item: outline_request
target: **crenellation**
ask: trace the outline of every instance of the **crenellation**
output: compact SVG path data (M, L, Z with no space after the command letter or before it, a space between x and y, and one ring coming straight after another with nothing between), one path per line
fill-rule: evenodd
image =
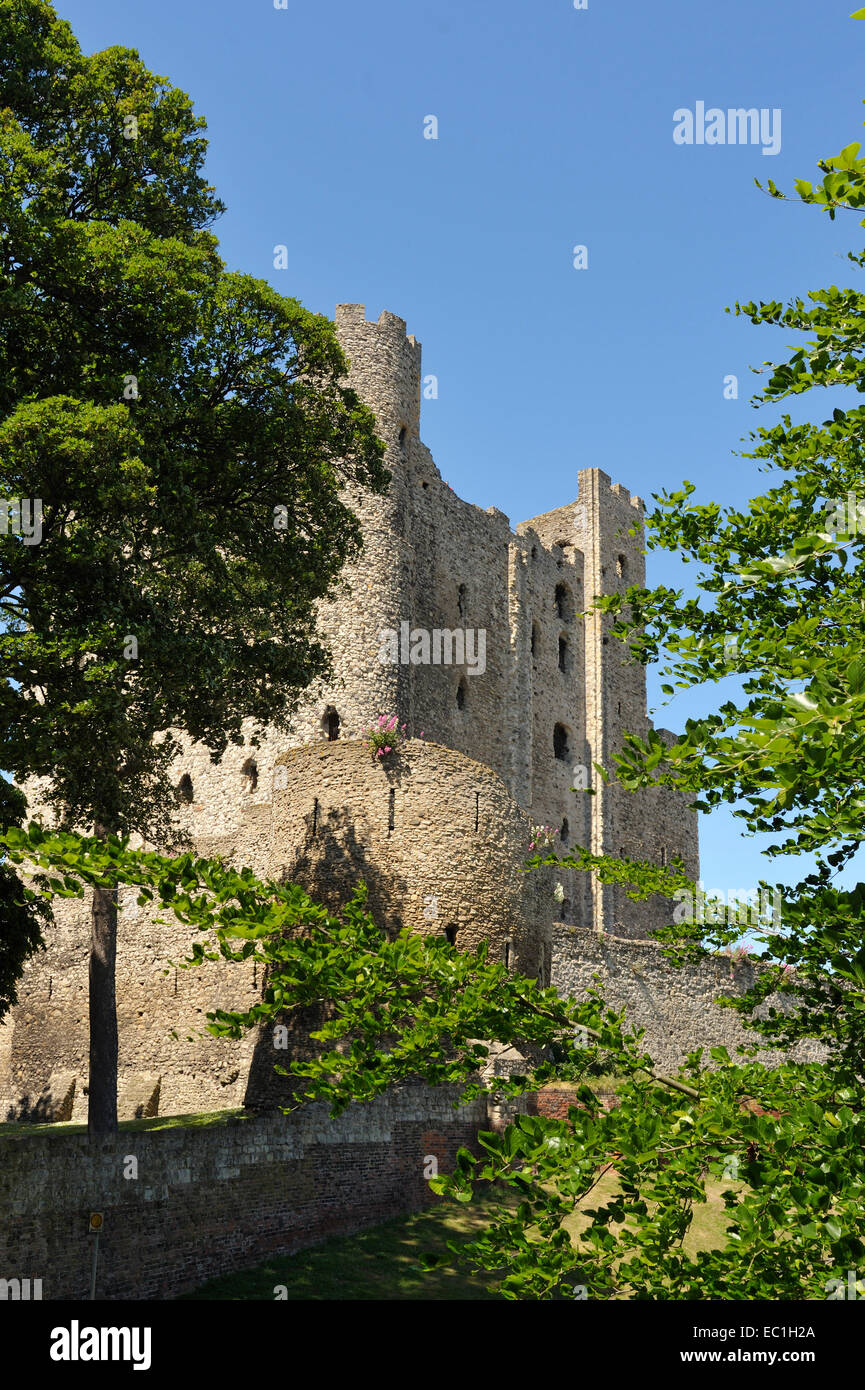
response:
M366 320L364 305L341 305L336 308L335 322L340 342L349 360L351 383L377 413L380 434L391 445L396 431L396 445L403 447L409 438L416 438L419 429L421 392L421 344L413 337L406 337L406 322L395 315L384 310L377 321Z

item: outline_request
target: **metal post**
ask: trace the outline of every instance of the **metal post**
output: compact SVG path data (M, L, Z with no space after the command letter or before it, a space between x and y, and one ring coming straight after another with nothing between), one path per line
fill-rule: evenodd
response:
M97 1263L98 1258L99 1234L97 1230L94 1237L91 1272L90 1301L94 1301L96 1296Z

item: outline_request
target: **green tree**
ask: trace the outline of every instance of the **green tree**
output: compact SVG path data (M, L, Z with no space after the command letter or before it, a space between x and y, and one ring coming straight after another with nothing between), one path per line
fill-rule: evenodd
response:
M6 500L42 507L40 536L13 524L0 535L0 764L20 780L37 779L38 800L62 826L171 844L174 797L170 773L183 734L206 745L215 760L250 728L287 726L302 689L328 669L328 654L315 632L316 603L332 592L345 561L360 547L360 525L345 503L345 488L383 491L388 481L373 416L342 383L347 366L330 323L251 277L225 271L209 226L223 208L203 176L204 125L186 95L146 69L134 51L115 47L88 57L45 0L1 0L0 25L0 487ZM101 1134L116 1127L117 1032L114 987L117 916L116 890L94 885L90 969L90 1131Z

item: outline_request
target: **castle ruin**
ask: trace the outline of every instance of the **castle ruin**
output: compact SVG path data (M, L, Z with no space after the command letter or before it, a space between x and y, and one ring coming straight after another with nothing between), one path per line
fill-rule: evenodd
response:
M393 480L386 495L348 498L363 524L364 550L345 572L343 591L321 610L320 626L333 656L333 681L306 694L290 733L266 732L257 748L231 746L217 766L202 747L189 746L177 771L184 802L177 813L200 854L219 854L264 876L289 876L335 907L361 878L369 885L371 908L383 926L438 933L469 950L486 938L493 955L511 968L570 989L587 982L574 960L598 968L598 953L616 942L651 961L654 980L672 975L649 938L669 916L669 903L630 901L620 887L601 887L586 872L522 873L534 824L555 827L559 844L666 863L679 856L694 879L699 875L696 815L680 795L663 787L632 794L598 776L595 764L610 772L626 732L647 733L645 673L591 607L593 598L644 583L643 502L597 468L578 471L573 502L512 527L502 511L464 503L443 480L420 436L421 348L399 317L385 312L373 323L359 304L336 310L336 331L350 363L350 382L375 412ZM121 1116L226 1109L258 1099L255 1040L190 1039L213 1008L248 1008L261 994L255 966L212 965L195 972L172 968L189 950L188 933L137 908L132 889L121 896L117 965ZM82 1120L86 1115L89 912L79 900L58 902L47 950L28 963L18 1003L0 1030L0 1117ZM731 1026L707 1022L705 991L694 989L695 1015L683 1018L680 995L668 1020L656 989L645 1009L668 1065L693 1045L695 1027L705 1042L730 1041ZM374 762L361 734L381 714L396 714L412 736L396 760ZM629 990L641 972L625 969Z

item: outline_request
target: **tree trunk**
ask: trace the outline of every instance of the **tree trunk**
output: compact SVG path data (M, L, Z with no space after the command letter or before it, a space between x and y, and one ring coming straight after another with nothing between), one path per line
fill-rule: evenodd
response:
M92 1137L116 1133L118 1128L117 1103L118 1049L115 980L118 904L117 889L98 888L93 889L89 975L89 1020L90 1028L88 1133Z

